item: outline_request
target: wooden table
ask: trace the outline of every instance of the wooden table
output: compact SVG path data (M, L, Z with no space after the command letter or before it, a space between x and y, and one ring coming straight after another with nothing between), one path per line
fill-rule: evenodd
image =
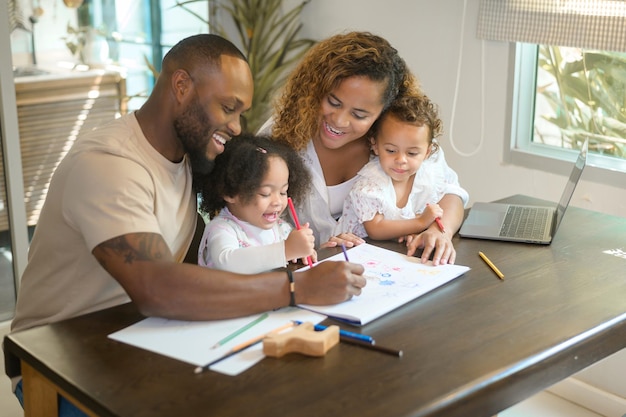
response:
M623 253L605 254L606 250L625 249L626 219L570 207L552 244L548 246L454 238L458 263L473 268L463 276L361 328L341 327L373 335L379 344L404 350L404 357L398 358L341 343L321 359L290 354L280 359L267 358L235 378L213 372L194 374L194 366L108 339L106 335L143 319L130 304L6 336L4 350L22 360L25 396L31 399L26 411L27 416L55 415L41 401L53 400L58 389L99 416L277 416L444 416L448 417L489 416L519 402L626 346L626 260ZM476 253L483 250L507 277L502 282ZM401 251L403 246L390 242L379 244ZM510 201L528 201L527 197L515 196Z

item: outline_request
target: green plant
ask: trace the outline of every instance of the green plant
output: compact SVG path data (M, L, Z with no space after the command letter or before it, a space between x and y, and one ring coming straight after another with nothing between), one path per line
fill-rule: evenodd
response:
M590 148L609 155L621 158L626 158L626 82L626 56L622 53L614 53L587 51L571 48L544 46L539 47L539 67L550 76L550 81L537 87L537 94L542 96L552 109L553 114L545 114L541 117L561 130L561 142L570 144L572 148L578 148L588 136L590 140Z
M87 38L90 28L85 26L76 28L68 23L66 31L67 31L67 35L62 38L65 42L66 47L67 47L72 55L82 64L86 64L86 58L84 54L84 50L87 43Z
M67 7L76 8L77 18L77 27L73 27L69 22L67 25L67 35L62 38L70 52L78 61L81 64L93 64L89 61L94 57L88 55L93 53L92 43L98 38L102 39L107 37L107 31L103 28L96 28L92 26L91 11L91 1L76 0L68 1L63 0Z
M310 0L303 1L290 10L283 11L283 0L232 0L227 3L210 0L177 1L176 6L182 8L209 25L213 32L229 38L222 25L212 24L186 7L187 4L199 2L216 3L216 11L223 10L229 15L236 30L238 40L229 39L239 45L249 61L253 77L255 90L251 109L245 114L244 129L249 132L256 132L271 113L271 105L274 95L284 82L289 70L315 42L314 40L297 38L302 26L299 20L300 12Z

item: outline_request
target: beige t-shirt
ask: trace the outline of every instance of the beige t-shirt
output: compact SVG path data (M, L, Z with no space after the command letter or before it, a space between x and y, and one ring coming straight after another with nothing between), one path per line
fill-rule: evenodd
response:
M29 261L21 280L15 315L12 325L13 331L61 320L128 302L129 298L123 289L99 264L91 252L96 245L115 237L130 233L145 232L161 234L177 260L182 261L193 237L196 220L196 199L192 191L192 179L190 166L186 157L181 163L173 163L165 158L152 147L144 136L133 113L129 114L79 138L54 173L49 190L29 251Z

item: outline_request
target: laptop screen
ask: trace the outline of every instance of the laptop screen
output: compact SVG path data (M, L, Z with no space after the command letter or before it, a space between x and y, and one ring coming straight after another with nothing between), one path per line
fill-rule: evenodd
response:
M557 207L556 220L554 230L557 229L564 215L565 210L570 201L577 183L581 175L586 162L588 147L588 140L585 140L569 178L566 186Z

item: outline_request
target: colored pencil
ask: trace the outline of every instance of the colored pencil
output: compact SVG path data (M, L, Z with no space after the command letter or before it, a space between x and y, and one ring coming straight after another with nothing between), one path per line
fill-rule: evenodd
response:
M339 332L341 340L347 339L351 339L361 341L365 343L375 344L375 340L371 336L365 335L358 333L350 332L342 329L341 328ZM313 326L315 331L321 331L325 330L328 326L317 324ZM300 321L294 321L294 323L299 325L303 323Z
M438 217L434 219L442 233L445 233L445 230L442 222L440 217Z
M238 336L255 325L259 323L269 317L269 313L263 313L263 314L251 322L240 328L219 341L214 345L213 345L211 349L215 349L227 343L234 338Z
M496 274L501 280L504 280L504 276L502 272L491 262L483 252L478 252L479 255L483 260Z
M341 247L344 255L344 257L347 262L349 262L349 260L346 248L344 243L341 243Z
M360 340L354 339L343 339L342 337L341 342L350 344L362 347L367 349L376 351L394 356L401 357L403 356L403 351L377 345L378 344L368 343Z
M298 219L297 214L295 210L295 207L291 198L292 197L288 197L288 204L290 212L297 230L301 230L301 226ZM306 259L309 267L312 268L313 266L312 260L310 256L307 256Z
M256 337L249 340L233 347L228 353L221 357L216 359L205 365L196 367L194 372L197 374L209 369L213 365L239 353L259 343L270 333L279 332L287 329L294 326L296 324L294 322L290 322L269 332Z

